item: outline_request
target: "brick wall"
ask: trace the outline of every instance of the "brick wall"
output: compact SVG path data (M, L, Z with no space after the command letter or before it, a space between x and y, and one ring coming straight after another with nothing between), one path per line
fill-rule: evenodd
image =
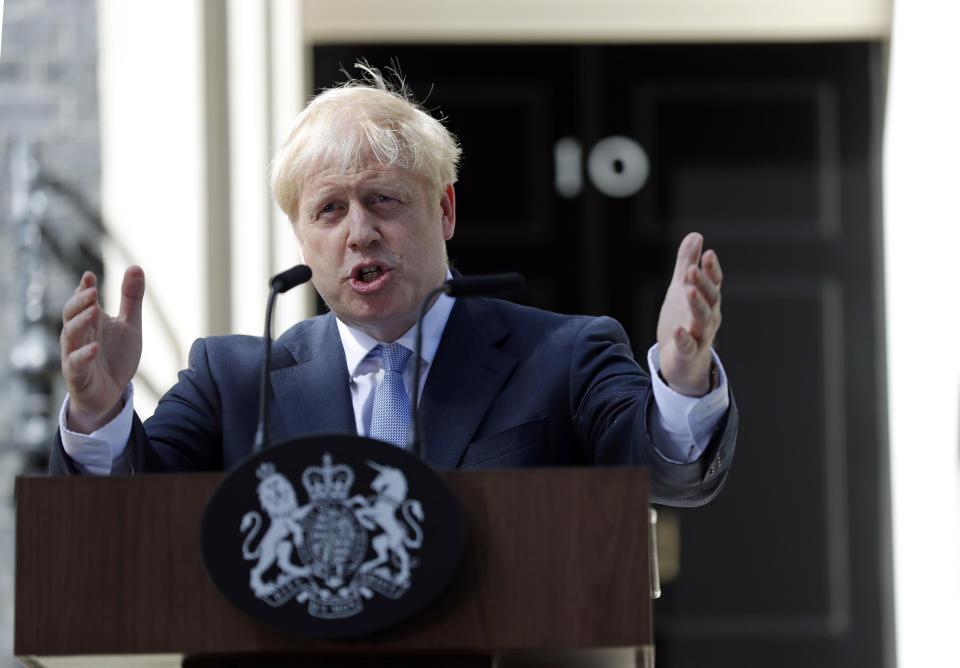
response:
M78 262L80 241L97 250L97 231L66 198L47 189L29 200L61 255L51 251L51 246L32 243L30 237L36 228L28 228L14 214L16 179L11 170L24 166L17 154L30 155L42 173L57 178L78 191L94 208L98 207L100 182L97 71L96 0L5 0L0 58L0 268L0 401L0 668L18 665L12 657L14 533L12 499L14 474L39 468L44 439L48 442L63 390L55 370L26 377L10 358L30 329L39 343L55 343L59 331L60 307L78 278L75 272L63 265ZM25 314L25 301L35 299L34 310ZM28 285L24 277L32 271L35 279Z

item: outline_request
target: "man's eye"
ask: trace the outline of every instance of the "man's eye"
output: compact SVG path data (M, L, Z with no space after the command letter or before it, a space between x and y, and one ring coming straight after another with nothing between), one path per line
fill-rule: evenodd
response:
M314 217L314 221L324 216L335 213L337 206L335 203L329 203L322 206L318 206L315 210Z
M321 219L328 222L334 218L338 209L338 205L334 202L323 205L318 205L313 209L312 220L319 223Z
M393 201L393 198L389 196L382 194L378 193L376 197L377 202L381 203Z

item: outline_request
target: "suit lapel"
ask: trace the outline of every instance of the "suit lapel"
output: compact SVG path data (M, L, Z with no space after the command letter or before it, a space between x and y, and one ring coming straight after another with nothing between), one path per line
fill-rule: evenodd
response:
M478 299L458 299L445 328L425 386L419 411L422 417L427 462L440 469L455 468L483 418L518 360L499 348L509 332L489 301Z
M319 433L357 433L349 388L349 378L342 346L334 317L328 313L311 321L303 330L277 340L275 346L285 348L295 361L294 365L272 371L269 377L276 400L271 427L275 440Z

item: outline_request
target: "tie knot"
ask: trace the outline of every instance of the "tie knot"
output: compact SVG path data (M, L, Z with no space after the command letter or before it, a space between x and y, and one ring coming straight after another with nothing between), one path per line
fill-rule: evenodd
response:
M370 355L379 358L384 369L388 371L402 372L411 354L409 349L398 343L392 343L390 344L379 344L371 351Z

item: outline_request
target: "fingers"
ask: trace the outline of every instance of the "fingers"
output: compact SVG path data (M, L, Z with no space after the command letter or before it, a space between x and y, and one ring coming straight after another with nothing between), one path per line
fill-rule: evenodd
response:
M62 311L64 323L74 317L84 309L91 303L95 303L98 298L96 287L97 283L95 275L89 271L85 271L71 298L67 300Z
M73 295L65 302L62 312L64 327L61 339L65 338L73 343L69 350L73 350L89 341L76 339L92 325L96 324L98 316L102 313L98 304L99 294L96 277L90 272L85 272ZM142 303L145 290L145 278L142 268L133 265L126 270L121 287L121 297L119 309L119 318L139 328L142 318Z
M682 241L679 247L674 272L674 280L682 280L689 268L690 267L699 265L703 239L699 233L690 232Z
M73 294L65 303L62 311L63 325L60 337L61 359L61 369L68 386L68 390L72 390L76 384L82 383L90 364L99 350L99 346L94 340L99 314L97 283L96 278L92 272L86 271L82 276Z
M142 319L142 304L145 291L145 276L143 270L138 266L130 266L125 272L121 286L121 297L119 309L119 318L131 325L140 328Z
M720 312L722 273L717 255L713 250L703 251L703 237L697 233L689 233L679 246L674 274L661 310L657 333L660 350L661 372L672 389L691 396L703 396L709 389L709 374L711 359L709 351L722 319Z
M697 352L699 348L698 342L682 327L678 327L673 334L673 340L677 350L680 354L686 357L693 357Z
M74 294L82 290L92 287L96 287L97 281L95 274L90 271L85 271L82 276L78 285L74 292Z
M100 310L96 285L96 279L87 271L74 293L66 302L63 308L63 327L60 338L62 355L65 357L94 339L99 322Z
M690 307L694 312L702 317L709 315L709 311L719 306L721 296L722 272L717 254L712 250L708 250L700 257L703 241L702 236L697 233L690 233L685 238L679 248L674 280L679 280L684 285ZM693 294L692 290L699 294Z
M709 250L703 253L702 262L702 267L708 278L719 287L723 279L723 275L717 254L713 250Z
M68 391L71 395L74 412L81 409L86 388L92 383L95 360L101 348L97 342L91 342L67 354L62 354L61 361L61 369Z
M674 274L674 280L690 285L696 285L703 293L705 298L712 304L717 300L723 276L717 255L712 249L702 253L703 237L698 233L694 232L687 235L680 244Z
M83 289L78 288L76 292L65 302L62 313L64 324L77 317L79 314L92 305L97 304L98 294L96 287L90 287Z
M63 328L61 332L61 346L64 353L69 353L90 342L95 336L100 314L100 309L94 294L92 301L70 317L66 317L67 307L65 306L65 318Z
M709 278L705 270L696 267L692 267L688 269L684 282L686 287L695 289L711 307L719 303L720 299L720 286Z
M686 333L700 344L711 345L714 336L719 327L721 319L720 309L722 274L716 252L709 250L702 254L702 267L695 264L688 265L682 278L684 299L687 310L687 318L685 324ZM685 242L693 235L689 235Z
M674 276L675 280L682 280L691 267L701 266L711 281L718 285L722 282L722 273L717 255L712 249L702 252L703 236L696 232L690 232L682 241L679 247L675 267Z
M69 387L81 382L88 370L91 362L96 358L100 348L98 342L91 342L80 347L63 356L61 366L60 367Z
M686 287L685 295L690 318L688 332L704 344L712 345L712 340L719 328L722 320L721 307L721 297L718 288L712 301L697 287Z
M688 287L686 293L689 309L694 317L694 324L698 325L709 318L713 310L713 306L701 291L695 287Z

